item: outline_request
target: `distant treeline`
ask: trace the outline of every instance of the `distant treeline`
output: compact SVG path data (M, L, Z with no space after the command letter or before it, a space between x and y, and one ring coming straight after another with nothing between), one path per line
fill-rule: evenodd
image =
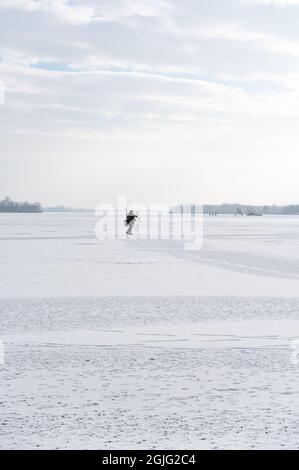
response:
M5 212L10 213L8 212L19 213L38 213L42 212L41 205L40 203L36 202L37 203L21 202L17 202L12 200L8 197L7 196L4 200L0 201L0 212Z
M213 213L220 214L244 214L253 213L267 215L299 215L299 205L288 205L284 206L272 205L247 205L235 203L236 204L225 203L217 205L210 205L206 204L202 206L191 204L186 204L174 206L171 210L174 212L179 212L183 209L185 211L201 212L201 206L203 209L204 214L209 214Z
M222 214L245 215L299 215L299 204L282 206L274 205L247 205L235 203L236 204L226 203L213 205L209 204L205 204L201 206L197 204L187 203L189 204L182 204L171 207L171 212L182 212L180 211L198 213L203 210L204 214ZM92 209L82 208L72 208L62 205L51 207L42 207L40 203L18 202L14 201L8 197L0 201L0 212L34 213L47 212L60 212L64 213L77 212L82 212L84 213L93 212Z
M64 213L73 212L92 212L92 209L78 208L72 208L62 205L51 207L44 207L38 202L33 203L25 202L17 202L8 197L0 201L0 212L4 212L11 213L9 212L18 213L29 213L52 212L60 212Z
M65 213L72 212L82 212L86 213L89 212L93 212L92 209L80 208L73 208L67 207L63 205L59 205L59 206L48 207L44 207L43 210L45 212L61 212Z
M253 205L231 204L223 204L219 205L204 205L203 208L204 213L208 213L215 212L221 214L228 214L241 213L246 214L249 212L254 212L260 214L267 215L294 215L299 214L299 205L289 205L285 206L271 205Z

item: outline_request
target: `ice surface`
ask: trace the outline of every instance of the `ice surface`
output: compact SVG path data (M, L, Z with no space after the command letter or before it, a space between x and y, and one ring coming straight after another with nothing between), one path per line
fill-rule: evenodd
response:
M213 448L298 448L299 325L299 217L228 218L205 218L203 248L196 252L187 252L180 241L140 240L98 241L93 234L97 218L90 214L0 214L0 338L4 344L4 365L0 364L1 448Z
M166 240L139 240L135 239L102 241L95 238L96 217L92 214L0 214L0 253L2 268L0 272L0 297L102 296L145 295L198 295L261 296L265 297L297 296L299 291L299 217L217 217L204 219L204 241L201 251L185 251L183 242Z
M298 341L298 299L182 297L119 297L111 298L7 300L1 302L1 322L5 347L5 365L0 368L2 419L0 444L2 448L170 448L298 448L298 386L299 366L292 361L294 339Z

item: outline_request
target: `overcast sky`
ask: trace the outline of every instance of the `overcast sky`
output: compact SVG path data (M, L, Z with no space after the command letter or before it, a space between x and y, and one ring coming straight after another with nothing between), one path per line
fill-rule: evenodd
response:
M17 199L38 200L47 205L62 203L67 205L93 207L100 202L113 201L120 195L126 195L129 202L163 202L194 201L199 202L287 203L299 201L299 0L0 0L0 80L4 89L4 104L0 85L0 198L7 195Z

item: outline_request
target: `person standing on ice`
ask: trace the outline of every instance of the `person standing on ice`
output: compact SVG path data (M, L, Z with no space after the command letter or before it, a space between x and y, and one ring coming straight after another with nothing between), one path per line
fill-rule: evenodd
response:
M133 210L130 210L126 217L125 223L128 228L125 234L132 235L132 231L134 224L137 218L138 219L140 218L135 214L134 214Z

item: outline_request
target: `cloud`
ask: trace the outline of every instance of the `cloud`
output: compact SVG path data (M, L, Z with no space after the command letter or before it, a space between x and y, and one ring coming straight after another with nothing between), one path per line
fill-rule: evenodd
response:
M0 105L5 103L5 87L3 82L1 80L0 82Z
M29 13L40 12L47 14L54 15L57 19L77 24L84 23L91 21L93 14L93 10L91 7L82 5L81 6L73 5L66 0L2 0L0 6L0 10L18 11L31 12Z
M152 1L119 1L87 2L59 0L40 1L20 0L0 4L5 22L1 31L2 77L5 81L8 95L6 117L2 116L3 127L10 132L37 132L48 135L64 135L95 139L117 136L124 138L163 138L171 132L184 138L203 133L210 135L227 131L232 135L259 134L263 128L263 119L271 112L273 121L281 122L281 128L285 129L285 120L297 119L296 105L298 98L296 80L299 70L292 57L299 55L296 43L290 38L261 30L258 26L250 28L250 21L240 21L249 4L257 3L228 1L225 9L215 0L196 2L189 0L183 9L181 2ZM23 25L12 34L12 23ZM214 15L215 4L221 8ZM144 29L144 18L149 20Z
M299 0L248 0L250 1L254 4L263 4L273 6L271 5L284 6L298 6L299 4Z
M254 148L255 169L269 148L275 155L285 146L290 156L298 149L297 134L299 94L299 32L297 23L298 3L294 1L240 0L139 0L46 0L2 0L0 4L0 78L6 87L6 102L0 109L2 157L18 158L24 154L63 160L66 154L78 154L79 142L85 142L91 154L96 153L99 145L115 160L126 144L132 159L154 158L163 148L163 160L169 171L171 157L179 170L179 155L201 155L204 150L212 162L211 167L221 168L220 157L236 168L239 155L249 155L249 148ZM156 150L144 152L145 145ZM232 156L225 155L229 147Z

